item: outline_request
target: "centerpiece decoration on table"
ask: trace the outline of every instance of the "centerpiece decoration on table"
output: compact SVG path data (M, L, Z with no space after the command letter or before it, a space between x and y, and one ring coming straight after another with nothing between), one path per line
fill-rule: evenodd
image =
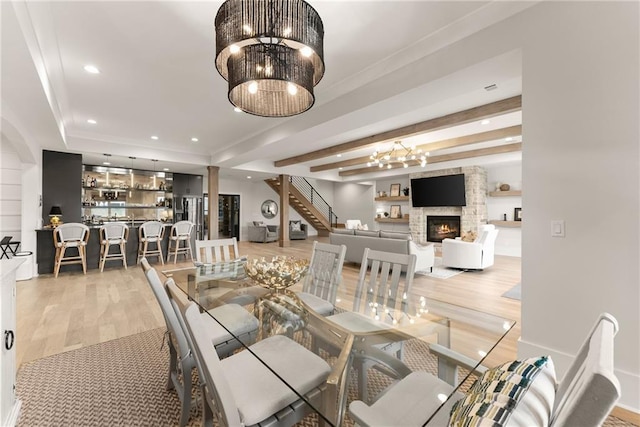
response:
M279 290L288 288L301 280L308 271L309 261L305 259L299 259L294 257L276 256L269 260L263 258L248 260L244 265L245 271L248 277L261 286L266 288Z

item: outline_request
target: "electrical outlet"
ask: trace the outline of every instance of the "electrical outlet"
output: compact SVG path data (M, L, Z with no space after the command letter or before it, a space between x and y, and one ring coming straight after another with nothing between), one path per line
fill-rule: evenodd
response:
M554 237L565 237L565 221L563 220L552 220L551 223L551 236Z

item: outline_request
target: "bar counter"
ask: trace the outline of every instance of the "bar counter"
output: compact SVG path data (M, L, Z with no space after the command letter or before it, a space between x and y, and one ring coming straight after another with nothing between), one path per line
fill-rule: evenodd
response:
M38 274L50 274L54 272L55 258L55 249L53 239L53 232L54 228L44 228L40 229L36 229L37 239L37 248L36 259L38 266ZM87 224L90 230L89 238L86 249L87 261L87 269L98 269L100 258L100 225L94 224L91 225ZM126 257L128 266L132 266L136 264L139 236L139 224L132 225L128 223L129 229L129 234L126 245ZM162 243L163 256L166 263L171 223L164 223L165 231ZM71 264L69 265L62 265L60 268L60 274L71 271L82 271L82 264ZM105 269L110 268L123 268L122 264L122 260L107 260L105 264ZM114 253L118 248L115 246L111 246L110 253ZM69 253L75 253L75 249L68 249ZM152 262L157 258L151 258Z

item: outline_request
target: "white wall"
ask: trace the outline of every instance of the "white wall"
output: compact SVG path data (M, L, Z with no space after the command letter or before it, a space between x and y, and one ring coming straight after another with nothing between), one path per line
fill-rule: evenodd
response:
M636 2L543 2L524 12L525 20L515 17L512 34L519 34L523 44L523 206L527 206L523 227L522 288L522 333L519 355L551 354L562 372L576 351L600 312L608 311L621 323L616 340L615 367L622 386L621 404L640 413L640 247L639 100L640 4ZM566 221L566 238L551 237L551 221L557 219Z
M376 229L374 219L375 212L374 205L374 186L354 183L341 183L337 182L333 183L334 191L334 204L336 212L339 217L338 222L344 224L347 219L359 219L362 224L367 224L370 229Z
M9 141L3 135L0 141L0 238L7 236L12 236L14 240L21 241L22 203L22 163L17 152Z
M509 184L511 190L522 190L522 164L516 164L514 165L493 165L489 167L485 167L487 174L488 187L489 191L494 191L497 183ZM522 240L522 228L498 227L499 231L495 245L495 253L499 255L515 256L517 257L521 256ZM505 213L507 216L507 220L512 221L514 214L514 208L518 207L522 208L522 197L518 196L511 197L487 197L487 211L489 220L502 220Z
M13 124L18 124L17 120L10 122L3 116L2 123L2 132L0 140L0 235L10 235L21 242L20 250L34 252L31 259L33 276L37 275L36 253L37 240L35 230L42 227L41 204L42 185L41 174L41 167L42 159L40 147L26 132L22 132Z

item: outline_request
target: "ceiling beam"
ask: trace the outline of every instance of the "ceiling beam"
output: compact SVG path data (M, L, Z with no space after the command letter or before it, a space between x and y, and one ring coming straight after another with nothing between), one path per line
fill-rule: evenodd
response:
M427 162L429 164L478 157L520 151L522 150L522 143L514 143L499 146L480 149L448 154L437 156L429 156ZM378 166L373 166L349 170L339 172L339 176L350 176L369 173L378 172L382 170L388 170L385 168L381 168ZM414 160L405 162L410 166L416 166L420 165L420 161ZM392 169L396 169L404 167L400 164L396 165L392 165Z
M517 125L509 127L470 135L432 142L415 147L415 151L420 150L431 153L437 150L497 140L510 137L520 136L522 133L522 125ZM318 172L328 170L365 164L370 160L370 156L363 156L356 158L314 166L310 167L310 172Z
M282 167L318 159L358 149L384 141L406 137L417 134L446 128L521 110L522 106L522 97L519 95L514 97L436 118L355 140L274 162L274 167Z

